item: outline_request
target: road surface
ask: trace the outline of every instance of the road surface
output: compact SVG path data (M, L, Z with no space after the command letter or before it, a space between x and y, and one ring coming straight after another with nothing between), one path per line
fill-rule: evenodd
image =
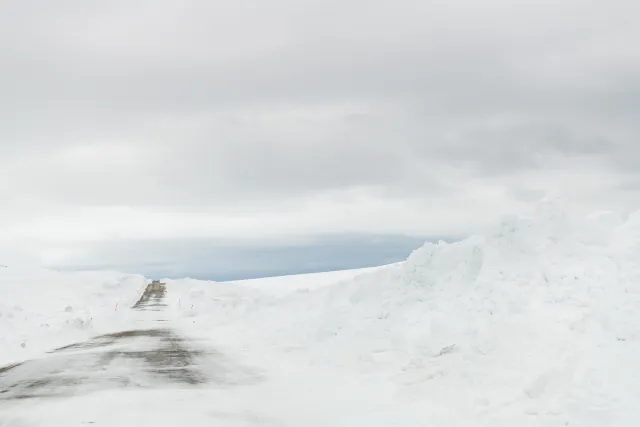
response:
M171 322L166 315L166 286L149 285L140 299L131 309L136 312L133 328L94 337L88 341L76 343L52 350L39 359L28 360L0 368L0 427L98 425L164 425L163 421L169 422L172 416L184 417L186 413L177 406L169 413L169 406L161 403L162 399L181 400L184 408L186 396L201 397L213 389L260 382L260 376L245 367L239 365L219 351L187 337L171 327ZM133 406L145 414L134 419L130 414ZM204 412L208 422L215 421L216 415ZM196 399L190 397L192 404L196 405ZM193 409L187 410L191 417Z

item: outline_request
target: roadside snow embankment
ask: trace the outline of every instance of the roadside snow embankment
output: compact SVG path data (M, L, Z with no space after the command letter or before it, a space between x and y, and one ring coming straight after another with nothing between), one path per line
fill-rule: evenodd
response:
M15 268L10 266L0 269L0 350L0 366L5 364L30 358L59 346L94 335L102 331L115 329L128 319L128 308L134 303L146 286L147 280L142 276L105 272L58 272L49 270L29 268Z
M329 367L389 381L399 395L428 400L431 404L448 406L473 417L484 418L500 425L527 420L532 425L626 425L623 421L640 415L636 403L640 396L640 263L640 213L624 221L613 213L603 213L573 221L551 205L542 205L534 218L507 218L487 236L476 236L457 243L429 243L414 252L404 263L388 266L318 290L291 294L251 305L227 327L211 331L219 340L241 345L259 354L269 348L308 366Z
M210 327L218 328L223 324L233 323L257 312L262 312L267 307L279 307L282 300L314 292L315 290L374 271L380 270L380 267L316 273L223 282L208 281L189 279L167 280L168 286L167 302L170 310L177 318L199 318L206 321Z

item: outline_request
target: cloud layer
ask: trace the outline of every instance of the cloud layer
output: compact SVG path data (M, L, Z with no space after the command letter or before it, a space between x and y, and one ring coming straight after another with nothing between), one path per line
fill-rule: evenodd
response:
M504 0L400 1L248 1L112 1L100 4L77 0L51 1L10 1L0 16L0 153L3 245L22 241L26 252L44 259L49 247L66 254L81 252L84 244L134 238L195 238L258 240L345 233L460 235L477 230L504 213L526 211L535 200L549 192L564 191L575 209L613 208L627 211L639 207L638 145L640 106L640 59L632 42L640 38L635 18L639 6L631 0L607 2L558 0L511 2Z

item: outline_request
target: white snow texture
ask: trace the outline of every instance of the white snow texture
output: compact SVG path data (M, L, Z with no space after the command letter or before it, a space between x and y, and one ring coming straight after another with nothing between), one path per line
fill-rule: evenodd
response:
M260 388L259 398L248 391L230 404L230 393L202 401L209 411L217 398L234 412L242 402L259 418L270 422L221 425L444 426L637 426L640 419L640 268L640 212L625 219L609 211L578 219L569 217L553 202L541 204L535 216L506 218L493 231L454 243L425 244L402 263L338 275L336 280L314 286L320 276L302 275L282 280L276 291L270 293L268 281L221 283L186 280L167 281L172 320L183 333L206 340L263 370L271 388ZM32 330L49 315L36 315L37 305L25 319L12 300L15 288L3 287L0 324L4 349L41 336ZM81 318L71 296L57 301L55 319ZM118 285L119 295L136 295L139 277L107 280ZM93 304L111 312L118 294L102 290L106 299ZM58 284L72 294L81 288ZM19 307L29 307L30 298L20 300ZM191 400L191 414L199 407Z

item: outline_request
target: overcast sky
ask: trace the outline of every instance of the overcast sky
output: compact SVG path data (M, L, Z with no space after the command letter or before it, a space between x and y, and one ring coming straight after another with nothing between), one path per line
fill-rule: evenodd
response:
M0 217L0 244L7 259L29 259L49 265L110 264L106 259L87 260L87 253L106 254L138 242L204 241L247 247L276 245L329 235L462 236L475 232L507 213L525 212L548 192L563 192L575 210L609 209L626 212L640 208L640 26L636 25L640 4L633 0L434 0L270 0L114 0L99 2L80 0L4 0L0 14Z

